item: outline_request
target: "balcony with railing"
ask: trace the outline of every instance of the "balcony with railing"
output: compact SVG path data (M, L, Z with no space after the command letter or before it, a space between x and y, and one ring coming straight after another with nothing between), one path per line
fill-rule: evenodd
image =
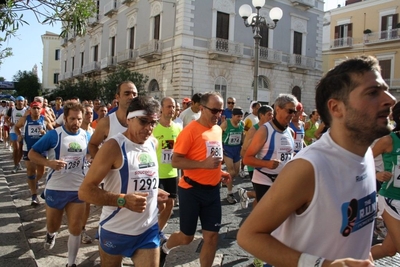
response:
M138 2L138 0L120 0L121 4L126 4L124 5L131 6L129 5L134 4Z
M133 66L137 58L138 51L137 50L129 49L125 49L127 50L118 53L117 58L117 63L120 64L129 66Z
M295 6L300 6L305 8L307 9L316 7L315 6L315 0L291 0L292 4Z
M154 39L149 42L145 44L142 44L139 48L139 56L147 61L152 61L161 59L162 53L162 41Z
M241 43L230 41L226 39L216 38L214 38L209 40L209 50L208 52L210 59L216 59L224 61L233 62L237 60L237 58L242 57L243 55L243 44Z
M73 70L73 76L76 77L83 75L82 74L82 68L77 68Z
M303 55L291 54L286 56L286 58L289 70L295 72L305 73L309 70L313 70L315 67L315 58L305 56Z
M342 38L334 39L335 40L331 41L331 46L330 44L331 49L340 49L349 48L353 46L353 38L351 37L346 37Z
M259 59L260 65L266 65L273 66L282 62L282 53L283 52L272 49L264 47L260 47L259 50ZM254 49L253 51L253 57L254 55Z
M100 66L100 62L94 61L90 63L83 66L82 72L83 74L87 74L95 72L99 72L101 71Z
M68 38L69 40L68 35L65 36L65 37L61 39L60 44L63 48L64 47L68 46Z
M90 27L94 27L100 24L101 16L100 14L96 14L95 16L88 19L88 26Z
M109 0L109 1L104 7L104 15L110 17L118 13L118 9L120 4L120 2L116 0Z
M106 71L113 70L116 68L117 64L117 56L108 56L104 58L100 61L100 68L106 70Z
M400 42L400 28L391 29L391 30L375 32L366 34L364 34L364 43L367 45L379 43L383 43L396 41Z

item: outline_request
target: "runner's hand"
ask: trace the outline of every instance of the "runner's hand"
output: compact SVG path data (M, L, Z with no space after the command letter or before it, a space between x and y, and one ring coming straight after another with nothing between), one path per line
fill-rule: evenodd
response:
M332 262L325 260L323 264L324 267L326 266L335 267L371 267L375 266L373 262L370 260L369 259L365 260L358 260L350 258L347 258L343 259L338 259Z
M158 195L157 199L159 203L164 203L168 200L168 196L171 194L169 193L164 190L159 188L158 191Z
M205 169L215 169L219 167L222 161L222 157L218 157L214 156L215 152L213 152L201 163L205 166L202 167Z
M68 163L62 160L51 160L50 162L49 160L49 164L48 166L54 170L58 171L64 168L67 164Z
M232 181L232 179L231 175L227 172L221 171L221 179L222 183L226 184Z
M279 160L273 159L268 161L267 162L267 166L265 166L269 169L275 169L279 166L280 162Z
M392 173L390 172L385 171L383 172L377 172L376 175L376 179L381 182L385 182L390 180L392 176Z
M147 195L148 197L149 193L140 192L136 192L134 193L125 195L125 208L135 212L142 213L145 211L147 203Z

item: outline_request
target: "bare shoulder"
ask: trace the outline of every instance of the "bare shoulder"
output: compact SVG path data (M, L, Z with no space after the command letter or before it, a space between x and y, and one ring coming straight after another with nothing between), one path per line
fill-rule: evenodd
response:
M374 155L374 157L383 153L388 153L392 151L393 141L392 137L390 135L386 135L377 140L371 147Z

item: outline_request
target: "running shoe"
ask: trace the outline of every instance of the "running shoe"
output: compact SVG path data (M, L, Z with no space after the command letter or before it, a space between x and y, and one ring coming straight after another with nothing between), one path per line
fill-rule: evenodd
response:
M70 266L67 264L66 263L66 267L78 267L76 266L78 265L74 264ZM121 264L121 266L122 266L122 265Z
M242 178L245 178L246 174L244 170L242 170L239 172L239 176Z
M167 237L165 235L162 231L159 231L160 244L162 244L166 242L167 241Z
M246 190L243 188L239 188L238 191L239 197L240 195L240 200L241 208L244 209L248 207L249 199L247 195L247 190Z
M83 230L81 234L81 242L84 244L88 244L92 243L92 239L86 232L86 230Z
M237 201L234 196L233 194L229 194L228 193L227 198L228 203L232 204L236 204L237 202Z
M48 232L46 235L44 246L44 249L49 250L50 250L54 247L55 243L56 234L55 234L51 237Z
M263 261L256 258L254 258L253 265L255 267L263 267L264 264Z
M18 166L15 166L11 172L12 173L14 174L17 173L18 169Z
M37 195L33 196L32 197L31 206L37 207L36 206L40 205L40 202L37 196Z

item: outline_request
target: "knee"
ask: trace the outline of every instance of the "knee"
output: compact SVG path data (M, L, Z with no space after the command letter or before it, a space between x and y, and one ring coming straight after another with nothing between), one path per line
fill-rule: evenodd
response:
M181 242L179 242L183 245L187 245L191 243L193 241L194 237L195 236L188 236L182 233L181 234Z
M392 257L396 255L397 251L395 247L391 247L393 248L385 248L385 252L386 256Z

